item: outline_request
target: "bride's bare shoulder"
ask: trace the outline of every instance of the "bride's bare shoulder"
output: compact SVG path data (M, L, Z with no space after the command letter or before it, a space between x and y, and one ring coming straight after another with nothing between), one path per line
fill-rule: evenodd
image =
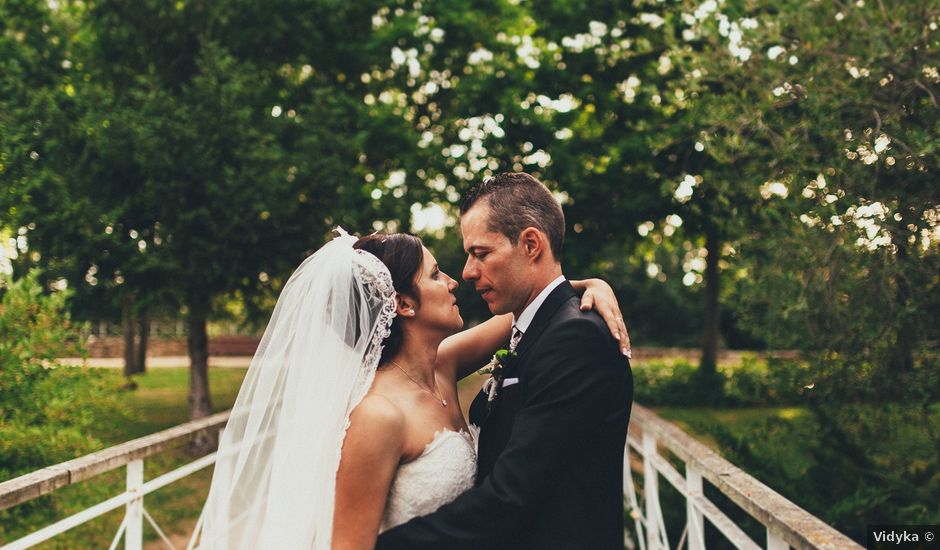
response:
M401 459L404 447L404 416L399 408L382 396L368 395L350 413L350 424L343 440L341 461L337 476L337 494L346 496L358 494L358 498L378 505L384 503L384 496L388 491L388 486ZM372 495L377 499L375 503L365 495ZM359 504L354 507L359 514Z
M350 429L355 431L380 434L385 438L396 435L402 437L405 429L406 417L400 406L388 398L378 393L370 393L364 397L360 403L354 408L350 415Z

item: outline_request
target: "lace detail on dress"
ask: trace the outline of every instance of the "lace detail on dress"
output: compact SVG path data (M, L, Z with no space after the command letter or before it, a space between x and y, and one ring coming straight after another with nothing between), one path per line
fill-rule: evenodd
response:
M476 442L471 434L463 431L459 432L445 429L436 433L433 439L418 458L399 467L392 482L380 531L384 532L415 517L432 513L473 486L476 474Z

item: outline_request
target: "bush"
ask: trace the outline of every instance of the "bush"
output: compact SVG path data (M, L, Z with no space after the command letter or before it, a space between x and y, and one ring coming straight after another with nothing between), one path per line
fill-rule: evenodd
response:
M116 425L125 415L120 395L121 376L117 373L53 365L54 358L81 353L79 338L66 313L67 293L45 293L38 281L38 273L33 273L7 286L0 301L0 481L8 479L103 448L104 444L91 434L91 429ZM56 509L52 499L42 498L27 504L0 512L0 536L19 534L36 527L55 515Z
M658 361L634 365L633 370L636 401L649 406L688 406L705 405L730 407L793 404L804 402L813 379L812 371L804 364L797 361L772 358L764 360L746 356L740 365L720 365L715 381L706 381L699 376L697 367L686 361ZM720 391L715 392L711 385L720 383Z

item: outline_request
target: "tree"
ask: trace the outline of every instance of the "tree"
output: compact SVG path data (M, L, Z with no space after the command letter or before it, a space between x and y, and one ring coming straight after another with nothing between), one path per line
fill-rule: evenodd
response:
M663 7L639 8L629 1L598 5L546 2L527 5L495 1L484 10L459 11L435 2L392 16L387 8L377 14L378 32L399 37L388 73L378 68L369 76L374 91L365 98L367 102L401 102L403 117L412 123L420 157L414 176L431 193L411 196L413 200L431 200L448 205L445 212L454 217L460 191L471 182L503 170L526 170L541 178L564 199L569 239L565 256L567 269L577 273L600 267L598 242L609 243L603 252L613 258L626 254L636 242L635 223L663 212L667 203L655 182L645 133L654 107L633 89L637 76L655 75L662 44L656 22Z
M30 253L23 258L24 265L41 261L50 277L63 277L90 300L100 289L114 308L128 304L128 317L144 317L150 308L182 309L188 317L191 370L191 417L209 414L206 324L216 298L237 293L247 302L274 292L305 254L318 246L334 223L352 224L354 230L389 211L404 211L392 201L378 202L352 176L384 178L411 144L397 138L395 120L389 109L370 114L355 92L364 83L345 78L348 69L373 65L373 53L357 41L371 31L367 4L339 8L328 2L307 5L299 15L288 1L281 10L252 12L253 6L195 2L174 5L104 0L70 5L46 16L75 23L68 47L73 73L63 77L65 93L48 101L59 125L38 136L37 147L51 159L44 171L22 176L9 197L14 227L27 227ZM264 34L242 32L243 17L265 26ZM297 32L295 21L304 22L318 32ZM331 21L322 28L312 21ZM266 39L279 45L272 52ZM27 107L24 117L37 114Z
M937 326L930 313L934 301L912 290L934 288L937 263L937 196L931 183L937 163L938 102L937 48L936 9L928 2L910 2L887 11L880 2L868 5L814 4L804 6L752 5L737 30L720 20L695 27L702 39L701 52L688 55L702 76L695 89L700 97L694 119L702 130L704 152L710 164L702 170L719 170L737 181L736 188L748 194L742 198L723 192L729 198L721 212L729 220L746 221L733 234L749 236L737 248L752 281L744 282L752 316L760 330L775 343L819 352L825 350L882 366L895 373L911 372L916 356ZM741 61L731 68L723 65L736 54ZM860 39L854 29L863 29L866 39ZM727 43L725 56L718 46Z

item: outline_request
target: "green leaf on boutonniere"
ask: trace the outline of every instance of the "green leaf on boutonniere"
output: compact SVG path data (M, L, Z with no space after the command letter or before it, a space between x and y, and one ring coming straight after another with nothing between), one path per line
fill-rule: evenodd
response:
M496 351L489 362L482 368L477 371L480 375L490 374L496 376L500 374L502 369L509 368L517 357L516 352L505 348L503 348Z
M494 355L494 357L499 364L504 367L508 367L513 359L517 356L515 352L504 348L497 351Z

